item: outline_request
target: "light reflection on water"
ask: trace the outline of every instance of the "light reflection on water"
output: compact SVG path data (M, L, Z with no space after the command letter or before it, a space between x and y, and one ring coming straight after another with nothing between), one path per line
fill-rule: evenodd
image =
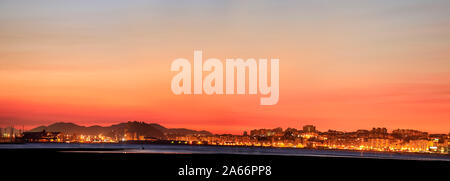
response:
M29 143L25 144L0 144L0 149L61 149L65 151L69 151L73 148L75 152L100 153L124 153L147 154L237 154L260 155L272 155L295 156L305 156L328 157L347 157L366 158L389 159L418 160L430 160L450 161L450 155L418 154L403 154L393 153L371 152L363 152L339 150L314 150L308 149L274 148L246 147L207 146L175 145L153 145L147 144L143 145L139 144L89 144L45 143Z

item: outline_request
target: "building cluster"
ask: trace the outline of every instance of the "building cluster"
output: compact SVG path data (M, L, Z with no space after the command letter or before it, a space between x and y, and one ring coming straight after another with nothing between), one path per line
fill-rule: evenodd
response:
M245 131L243 135L214 135L210 136L200 135L192 135L175 137L171 139L192 144L225 145L236 146L256 146L279 147L304 148L321 149L335 149L358 150L376 151L407 152L436 153L448 154L450 142L450 134L430 134L416 130L406 129L397 129L389 133L386 128L374 128L371 130L359 130L352 132L347 132L332 130L324 132L317 131L315 126L311 125L305 125L302 129L288 128L284 130L282 128L268 129L261 129L251 130L249 135Z
M21 143L25 142L32 143L114 143L118 141L112 138L102 135L103 134L95 135L71 134L65 134L61 132L48 132L44 130L40 132L32 132L16 131L18 132L9 131L10 129L4 128L3 130L8 130L8 132L0 134L0 143Z
M22 133L23 133L23 129L21 130L15 129L15 128L11 126L12 127L0 128L0 143L4 143L15 142L16 138L21 137Z
M302 129L290 128L283 130L282 128L268 129L259 129L251 130L249 134L245 131L243 135L221 134L223 135L199 134L192 134L178 135L180 134L167 135L163 138L156 138L142 135L132 131L125 130L106 136L101 134L97 135L69 134L65 134L61 132L48 132L44 130L40 132L25 132L11 128L0 130L0 142L54 142L77 143L109 143L128 142L132 143L137 142L147 142L175 144L193 144L210 145L233 146L251 146L274 147L306 148L317 149L336 149L398 152L413 152L449 154L450 134L430 134L421 131L408 129L397 129L390 132L385 128L374 128L371 130L359 130L352 132L348 132L333 130L329 130L325 132L318 131L314 125L305 125Z

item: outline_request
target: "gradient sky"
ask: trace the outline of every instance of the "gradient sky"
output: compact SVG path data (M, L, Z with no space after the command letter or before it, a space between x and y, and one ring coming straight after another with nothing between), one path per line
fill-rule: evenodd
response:
M400 128L416 129L436 133L450 133L450 1L429 0L425 1L320 1L165 1L134 1L88 0L84 1L2 0L0 4L0 127L14 125L27 128L59 121L72 122L83 125L107 125L133 120L159 123L167 127L180 127L209 130L215 133L232 133L239 134L246 130L258 128L289 127L299 128L306 124L315 124L320 131L331 129L350 131L375 127L386 127L390 130ZM194 50L204 50L203 58L280 58L280 99L276 106L259 106L260 96L189 95L175 96L170 89L170 82L175 73L170 71L170 63L177 58L186 58L192 61Z

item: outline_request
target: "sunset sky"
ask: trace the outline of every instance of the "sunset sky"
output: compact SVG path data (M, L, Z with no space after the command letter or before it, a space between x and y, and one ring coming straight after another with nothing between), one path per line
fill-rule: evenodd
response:
M373 1L265 1L261 0L249 1L113 1L109 0L61 1L35 0L31 1L1 0L0 5L0 128L12 125L28 129L57 122L72 122L82 125L109 125L132 120L158 123L169 128L181 127L220 133L240 134L245 130L259 128L290 127L299 128L306 124L314 124L321 131L332 129L347 131L377 127L415 129L436 133L450 133L450 1L441 0ZM280 96L278 104L273 106L260 106L260 95L174 95L170 88L171 79L177 72L170 72L170 65L175 58L186 58L193 62L193 50L203 50L203 58L217 58L223 61L227 58L280 58Z

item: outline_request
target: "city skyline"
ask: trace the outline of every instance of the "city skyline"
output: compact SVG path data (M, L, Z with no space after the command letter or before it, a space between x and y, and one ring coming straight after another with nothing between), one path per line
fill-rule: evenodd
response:
M320 132L335 131L347 133L354 132L362 130L370 130L375 128L379 128L386 129L387 132L391 132L395 130L415 130L428 133L429 134L450 134L450 132L444 133L446 132L428 132L423 130L417 129L413 129L405 127L401 128L389 128L381 126L382 127L373 126L369 126L366 128L360 128L353 130L341 130L336 128L332 128L322 129L316 128L316 125L312 124L298 124L300 125L289 127L280 127L282 126L274 127L257 127L250 129L246 130L242 130L239 132L234 133L232 132L221 132L217 133L206 129L191 128L181 127L166 127L172 129L188 129L196 131L205 131L219 135L224 134L241 135L246 133L244 132L249 132L253 130L266 129L266 130L275 129L281 128L282 130L291 129L301 129L307 126L314 126L314 130ZM11 125L3 127L0 127L2 129L9 129L13 128L15 130L20 132L27 131L31 131L38 128L45 127L57 124L73 124L77 126L87 127L86 128L99 126L102 127L108 127L129 122L136 122L148 124L157 124L162 126L165 125L157 122L131 120L129 121L125 121L114 123L107 125L101 125L95 124L87 125L79 124L72 122L52 122L48 124L44 124L28 128L23 125L22 126L18 125Z
M9 126L12 119L19 127L29 128L53 122L72 122L83 125L109 125L127 120L150 121L173 127L196 129L201 128L217 133L238 133L260 127L293 127L300 124L313 124L322 129L334 128L347 131L370 127L405 128L422 130L433 133L450 133L450 44L449 1L368 1L311 2L305 1L285 1L278 3L267 1L244 2L238 1L198 1L177 3L162 1L64 1L53 2L42 0L26 2L4 0L0 5L0 127ZM202 50L204 58L275 58L279 59L279 102L271 107L258 106L260 95L174 95L170 89L171 78L177 73L169 71L171 62L178 58L192 59L193 50Z
M140 144L173 145L196 145L262 147L296 148L319 149L344 150L371 151L391 152L428 153L448 154L448 146L450 142L450 133L446 134L439 134L424 132L420 130L404 129L397 129L390 131L382 127L375 127L371 129L360 129L350 132L335 130L320 131L313 125L304 125L293 128L262 128L245 131L241 134L214 134L205 130L193 130L182 128L167 128L160 124L130 121L105 127L97 126L86 127L70 123L56 123L46 126L40 126L28 131L18 130L11 128L0 129L0 143L54 143L77 144L100 144L104 143L113 144Z

